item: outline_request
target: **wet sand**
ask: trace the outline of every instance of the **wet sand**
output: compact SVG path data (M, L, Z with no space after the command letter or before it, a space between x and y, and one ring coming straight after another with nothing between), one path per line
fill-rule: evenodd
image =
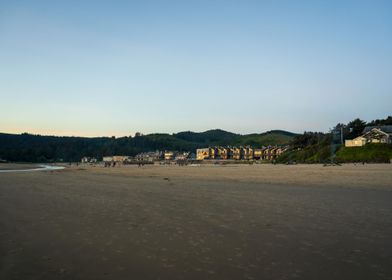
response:
M56 171L0 174L0 279L392 279L392 165L350 165L331 167L316 165L259 165L239 166L157 166L109 168L82 166Z
M27 164L29 163L24 164L6 163L0 163L0 170L9 170L26 169L31 169L36 168L40 165L34 164Z

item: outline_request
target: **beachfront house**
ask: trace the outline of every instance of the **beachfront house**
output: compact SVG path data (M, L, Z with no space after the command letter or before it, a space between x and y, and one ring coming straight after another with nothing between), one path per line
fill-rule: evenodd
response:
M208 148L203 148L201 149L197 149L196 152L196 159L199 160L209 159L210 157L210 149Z
M235 160L240 160L241 158L241 148L236 147L232 147L231 150L232 158Z
M254 157L254 150L250 147L246 147L242 148L242 158L245 160L252 160Z
M160 151L157 151L153 152L146 152L140 153L135 156L135 160L138 161L148 162L152 162L160 160L163 156L163 153Z
M174 158L174 152L172 151L165 151L164 154L164 159L167 160L173 160Z
M113 162L113 157L111 156L104 156L103 158L103 162Z
M360 147L365 145L369 143L373 143L392 144L392 125L387 125L385 126L373 126L365 127L365 128L362 135L353 139L345 141L345 146L348 147Z
M254 149L254 154L253 152L254 159L258 160L262 159L263 153L263 149L259 148L260 149Z
M97 161L97 159L93 157L84 157L81 159L81 163L96 163Z
M224 160L230 159L229 158L229 149L224 147L218 147L216 148L217 154L217 158Z
M175 160L180 161L187 160L189 156L190 153L188 152L180 152L176 154L175 159Z
M112 162L119 163L124 163L130 160L130 157L128 156L120 156L116 155L118 156L104 156L103 158L103 162L108 163Z

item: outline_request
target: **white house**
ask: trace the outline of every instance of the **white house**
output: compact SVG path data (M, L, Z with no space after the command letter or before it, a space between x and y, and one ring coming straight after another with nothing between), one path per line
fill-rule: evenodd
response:
M346 140L345 142L345 146L348 147L358 147L363 146L369 143L375 143L392 144L392 125L387 125L389 126L369 127L365 127L364 131L363 132L364 134L358 137L351 140Z
M348 147L357 147L364 146L367 142L366 138L362 137L364 136L361 136L357 137L351 140L345 140L345 146Z

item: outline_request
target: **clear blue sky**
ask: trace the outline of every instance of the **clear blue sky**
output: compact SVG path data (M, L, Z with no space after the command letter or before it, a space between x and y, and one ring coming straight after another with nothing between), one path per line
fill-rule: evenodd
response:
M96 136L101 135L129 135L139 131L146 133L156 132L201 131L218 128L240 133L261 132L272 129L283 129L296 132L307 130L326 131L338 122L346 122L358 117L368 120L385 117L392 112L392 1L329 1L249 1L245 0L167 1L37 1L0 0L0 131L18 133L25 131L44 134Z

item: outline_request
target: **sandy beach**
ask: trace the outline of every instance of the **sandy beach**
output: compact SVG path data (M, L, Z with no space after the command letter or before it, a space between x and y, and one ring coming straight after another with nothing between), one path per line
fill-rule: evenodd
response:
M292 165L282 165L262 164L246 165L242 164L218 165L203 164L201 165L185 166L169 165L159 166L153 165L140 168L134 165L127 165L120 167L111 168L97 167L92 168L89 164L70 168L76 170L83 170L92 174L99 174L116 175L135 178L152 178L167 177L169 178L213 181L222 181L290 185L313 186L359 187L370 188L385 188L390 189L392 186L392 164L345 164L341 166L325 166L317 164L309 165L304 164Z
M392 164L327 166L317 165L261 165L146 166L139 168L135 166L109 168L85 166L74 166L54 171L7 173L0 174L0 279L392 279Z

